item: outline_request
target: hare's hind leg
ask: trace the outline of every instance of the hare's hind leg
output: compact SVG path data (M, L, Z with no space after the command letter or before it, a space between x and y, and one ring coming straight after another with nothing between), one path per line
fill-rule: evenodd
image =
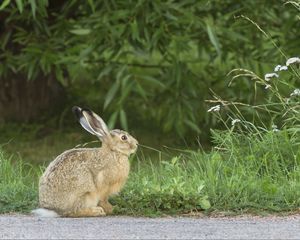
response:
M97 206L98 202L98 200L96 194L90 193L86 193L76 201L74 203L71 209L64 214L63 215L67 217L90 217L105 216L106 214L103 208L99 206Z
M74 212L70 213L69 213L65 216L70 217L95 217L104 216L106 215L104 209L101 207L89 207L91 208L86 208L80 209Z

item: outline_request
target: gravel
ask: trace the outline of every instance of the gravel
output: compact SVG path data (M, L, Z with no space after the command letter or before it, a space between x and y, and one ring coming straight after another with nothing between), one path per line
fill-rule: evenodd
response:
M296 215L284 217L252 217L248 216L242 217L232 217L228 218L222 217L215 218L203 217L136 218L132 217L122 217L118 216L97 218L40 218L31 216L15 215L0 215L0 238L3 239L300 239L300 215Z

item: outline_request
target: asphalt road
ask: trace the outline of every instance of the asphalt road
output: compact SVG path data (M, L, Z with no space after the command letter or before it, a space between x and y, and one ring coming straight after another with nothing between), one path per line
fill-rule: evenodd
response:
M224 218L207 218L209 217L193 218L182 217L174 218L143 218L121 217L83 218L75 218L71 219L61 218L40 218L36 217L15 215L11 216L0 215L0 238L3 239L300 239L300 215L296 215L287 217L246 217Z

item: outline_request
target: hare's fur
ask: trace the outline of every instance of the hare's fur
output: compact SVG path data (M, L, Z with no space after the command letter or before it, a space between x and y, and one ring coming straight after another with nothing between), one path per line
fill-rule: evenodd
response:
M112 130L110 134L101 138L103 143L101 148L83 148L73 149L66 151L57 157L47 168L40 179L39 188L39 203L41 208L52 210L62 216L71 217L96 216L100 216L108 214L112 212L113 206L107 201L110 195L118 193L126 181L130 168L128 159L129 155L135 151L137 146L137 141L126 132L119 130ZM129 140L125 143L120 140L121 134L126 134Z

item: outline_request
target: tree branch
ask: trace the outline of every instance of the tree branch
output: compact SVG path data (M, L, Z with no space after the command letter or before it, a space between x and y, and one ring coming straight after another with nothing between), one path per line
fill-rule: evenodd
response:
M117 61L110 61L102 60L99 60L95 61L86 61L90 63L95 63L110 64L125 65L133 67L148 68L166 68L170 66L168 65L151 64L129 63Z

